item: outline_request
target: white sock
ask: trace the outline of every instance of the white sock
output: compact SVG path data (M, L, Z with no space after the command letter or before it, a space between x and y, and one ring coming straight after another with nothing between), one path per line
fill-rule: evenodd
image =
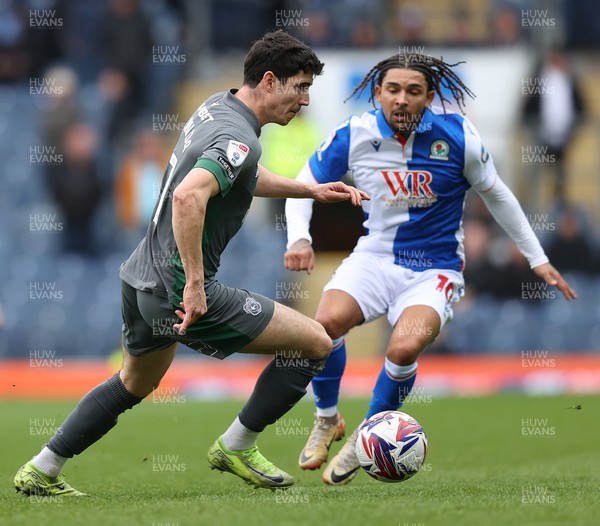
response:
M395 379L400 380L410 377L417 370L418 366L418 362L415 361L414 363L406 366L397 365L392 362L385 356L385 368L391 377Z
M242 424L238 417L236 418L224 434L223 437L223 442L226 448L232 451L239 451L248 449L254 446L260 432L251 431Z
M321 408L317 407L316 410L317 417L333 417L337 415L338 414L338 410L337 405L325 408Z
M33 464L42 472L50 477L57 477L68 459L57 454L52 451L46 446L44 446L40 453L32 459Z

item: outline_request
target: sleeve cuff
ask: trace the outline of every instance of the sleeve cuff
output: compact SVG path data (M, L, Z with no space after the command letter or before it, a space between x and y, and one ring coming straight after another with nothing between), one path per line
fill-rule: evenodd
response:
M542 254L532 258L529 260L530 268L532 269L536 267L549 262L549 260L545 253L542 253Z
M312 237L307 233L303 234L300 234L293 237L288 237L288 241L286 246L286 250L289 250L290 248L294 243L303 239L307 241L312 245Z

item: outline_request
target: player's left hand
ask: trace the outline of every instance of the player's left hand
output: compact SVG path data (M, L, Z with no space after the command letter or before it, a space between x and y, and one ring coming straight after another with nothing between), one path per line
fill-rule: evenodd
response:
M564 296L566 300L576 299L577 295L567 282L553 266L549 263L545 263L532 269L539 277L543 279L549 284L557 287Z
M312 197L317 201L323 203L331 203L350 200L354 206L360 206L363 199L364 200L370 200L370 197L366 193L339 181L330 183L320 184L313 187L313 193Z

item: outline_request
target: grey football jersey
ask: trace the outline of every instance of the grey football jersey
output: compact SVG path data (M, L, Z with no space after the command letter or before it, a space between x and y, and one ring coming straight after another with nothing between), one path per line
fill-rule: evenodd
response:
M204 274L205 284L213 280L219 266L221 255L230 240L240 228L252 201L257 179L261 147L258 139L261 129L256 115L234 95L237 89L212 95L196 110L183 129L164 175L159 196L146 234L132 254L121 266L120 277L134 288L165 296L173 303L174 298L180 301L185 283L185 276L172 229L172 200L173 192L193 167L205 168L215 176L219 184L220 193L208 200L206 211L202 239Z

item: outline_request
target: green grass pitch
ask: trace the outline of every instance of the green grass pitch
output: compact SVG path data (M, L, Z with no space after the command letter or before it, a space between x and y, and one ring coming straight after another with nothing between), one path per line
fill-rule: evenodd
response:
M0 402L2 421L0 468L0 525L139 525L152 526L241 525L358 525L377 524L398 526L507 525L600 525L600 396L525 397L517 394L477 398L420 398L403 409L419 420L428 435L429 451L423 470L407 482L392 484L379 483L361 472L350 486L331 488L322 484L319 471L303 472L296 466L297 458L313 422L313 403L302 402L262 435L258 445L268 458L297 477L297 484L289 491L254 490L234 476L209 470L205 451L236 415L242 402L192 402L183 396L152 398L121 417L119 425L99 442L65 467L68 482L91 496L81 499L56 499L28 498L14 493L12 479L19 466L36 452L71 409L72 403ZM347 400L340 404L349 426L359 421L367 406L367 401Z

